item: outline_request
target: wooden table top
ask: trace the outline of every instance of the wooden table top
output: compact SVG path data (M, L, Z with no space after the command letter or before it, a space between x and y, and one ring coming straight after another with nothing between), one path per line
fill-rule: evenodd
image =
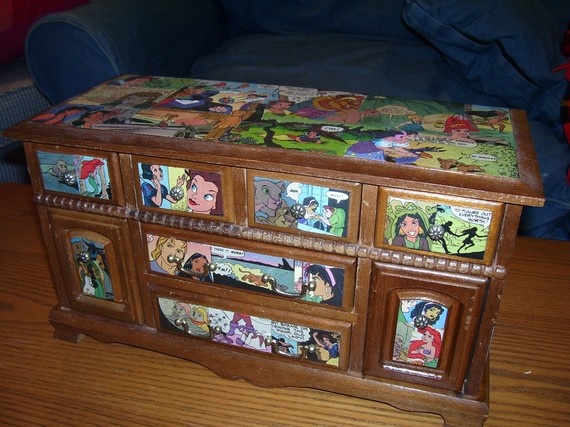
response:
M384 404L308 389L262 389L244 382L221 379L208 370L196 364L150 351L118 344L104 344L87 337L77 345L52 338L53 330L47 319L49 310L57 301L29 185L1 184L0 189L0 393L0 425L33 426L219 426L361 426L380 425L412 427L442 425L441 417L431 414L416 414L400 411ZM490 414L485 426L561 426L570 424L570 362L563 344L570 333L570 243L518 237L509 273L490 353Z

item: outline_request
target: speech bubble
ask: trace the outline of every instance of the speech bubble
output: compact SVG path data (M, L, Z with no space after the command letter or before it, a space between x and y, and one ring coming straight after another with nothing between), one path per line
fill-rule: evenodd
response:
M415 114L415 111L411 110L408 108L404 106L392 105L387 105L382 107L378 108L378 110L380 113L392 116L393 115L408 115Z
M233 276L233 272L232 265L227 263L216 263L216 267L215 272L217 275L226 276Z
M233 257L242 257L245 255L244 251L239 250L235 249L227 248L222 247L212 246L212 255L224 258Z
M340 192L332 190L328 190L330 191L327 191L326 196L333 199L338 203L343 200L347 200L349 196L345 193Z
M451 211L455 216L468 222L474 224L480 225L486 228L489 226L492 218L492 212L488 211L484 211L477 209L468 208L462 207L451 207Z
M286 190L287 194L288 198L289 197L297 203L299 202L299 199L302 191L301 188L301 184L297 182L293 182L288 185Z
M474 160L481 161L483 161L496 162L497 160L496 156L485 154L471 154L469 157Z
M310 328L274 321L272 324L272 331L273 335L280 335L282 336L298 342L304 342L310 340Z
M301 102L310 99L314 98L319 92L315 89L309 89L298 87L288 86L284 86L279 89L280 95L284 96L290 101L297 102Z
M343 127L333 126L322 126L321 129L326 132L337 133L344 131L344 129Z

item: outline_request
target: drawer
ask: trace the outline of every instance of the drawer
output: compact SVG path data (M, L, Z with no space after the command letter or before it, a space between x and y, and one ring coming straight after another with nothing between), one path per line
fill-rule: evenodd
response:
M296 248L293 254L290 249L265 243L251 242L212 235L206 235L194 232L177 230L145 224L142 228L142 236L146 249L146 263L148 273L156 275L176 276L178 282L170 284L198 292L209 291L213 285L263 294L288 301L304 304L314 304L351 311L353 305L354 297L356 266L356 258L338 255L317 253Z
M503 205L499 203L433 194L382 188L380 194L376 230L376 246L425 255L426 254L488 265L492 264L503 217Z
M278 231L342 240L352 242L357 241L360 214L361 188L360 184L328 180L289 174L269 173L247 170L247 191L248 221L250 226Z
M287 359L346 370L348 366L350 335L351 327L350 323L304 316L296 313L290 313L278 310L269 310L246 304L232 304L225 301L187 293L179 294L170 290L153 286L152 294L157 326L162 331L184 335L192 339L214 343L218 345L233 346L239 351L250 351Z
M179 215L193 216L228 222L233 222L235 217L234 198L236 191L234 187L235 178L232 173L232 168L223 166L192 162L184 162L148 157L132 156L134 175L133 187L137 206L142 210L157 211Z
M57 193L68 196L77 197L85 197L105 203L118 204L124 204L119 164L117 155L113 153L81 149L75 149L59 146L40 145L25 143L30 168L37 172L31 174L35 190L42 193Z

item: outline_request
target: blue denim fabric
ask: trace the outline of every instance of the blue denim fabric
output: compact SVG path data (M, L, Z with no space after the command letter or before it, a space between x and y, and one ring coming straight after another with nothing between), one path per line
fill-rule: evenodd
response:
M99 0L67 12L49 15L39 20L29 31L26 42L26 56L31 76L46 96L54 103L62 101L119 74L147 74L180 77L188 77L192 64L197 57L208 54L225 39L225 22L217 12L215 4L207 0L106 0Z
M561 240L570 240L570 186L565 182L566 172L570 165L570 147L564 140L561 127L557 129L550 125L546 125L535 121L530 121L531 130L537 153L546 200L544 207L537 208L529 207L524 207L518 234L526 236Z

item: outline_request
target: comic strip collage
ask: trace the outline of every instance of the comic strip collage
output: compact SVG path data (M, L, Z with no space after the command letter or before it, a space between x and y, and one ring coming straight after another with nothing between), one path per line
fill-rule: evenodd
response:
M160 236L148 233L146 237L149 257L150 269L157 273L173 275L196 281L205 282L291 297L304 301L335 306L342 306L344 287L344 269L336 267L265 254L228 247L199 243L168 236ZM265 276L272 280L264 280ZM179 262L172 260L177 258Z
M422 167L515 178L518 174L516 163L516 148L509 111L500 108L384 97L354 93L323 91L315 89L230 82L145 76L122 76L32 119L42 123L202 140L213 140L231 143L305 151L377 161L411 164Z
M498 216L497 204L474 204L466 201L462 204L452 204L446 200L440 200L421 195L416 198L411 198L409 192L405 194L388 190L382 196L383 228L382 241L377 244L396 247L415 251L432 253L455 257L484 261L493 253L487 253L487 248L493 244L496 233L491 230Z
M438 368L440 353L444 335L448 308L441 304L428 300L400 300L400 304L396 327L396 333L394 341L393 354L392 358L395 361L424 366L430 368Z
M338 367L340 362L340 353L341 337L339 333L282 322L238 312L182 302L177 300L159 297L158 302L162 328L212 340L214 342L269 353L271 352L290 357L302 358Z

